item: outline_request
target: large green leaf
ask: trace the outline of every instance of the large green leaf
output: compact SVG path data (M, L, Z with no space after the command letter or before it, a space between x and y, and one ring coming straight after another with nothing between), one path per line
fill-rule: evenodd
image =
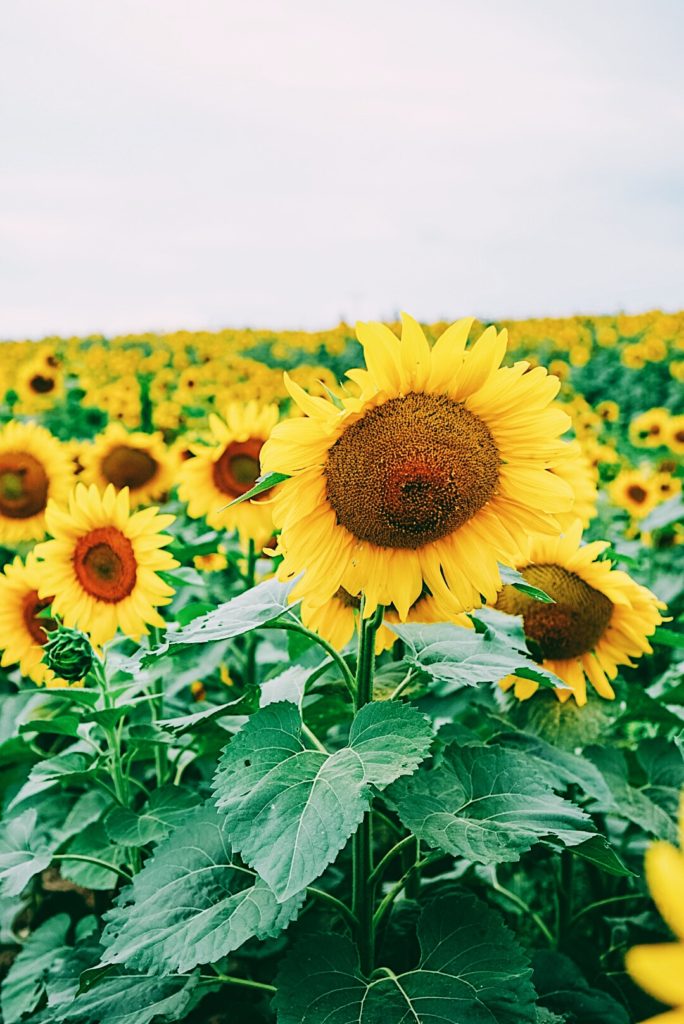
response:
M37 809L29 808L20 814L5 821L0 829L0 882L3 894L9 896L19 895L34 876L48 867L57 846L57 841L49 843L44 834L37 830Z
M215 962L254 936L261 939L275 935L288 925L300 908L302 898L295 897L279 904L265 882L243 867L232 854L227 836L227 821L210 805L186 813L186 824L172 833L157 848L152 858L120 897L119 906L110 913L102 941L106 948L101 962L156 972L187 971L199 964Z
M44 981L46 972L60 953L67 950L66 938L70 925L70 917L66 914L61 914L50 918L30 934L22 949L14 961L2 985L0 1004L4 1024L14 1024L37 1006L45 989Z
M407 645L406 660L440 684L438 693L447 694L462 686L472 686L483 682L497 683L507 675L516 674L532 679L544 687L566 688L564 683L525 654L517 650L508 637L501 635L488 625L486 631L481 633L448 623L428 624L387 624Z
M288 599L295 583L282 583L273 578L263 582L219 606L212 612L194 619L183 629L167 631L164 643L141 658L142 665L146 666L162 655L180 649L186 645L213 643L238 636L271 622L293 606Z
M154 1018L154 1024L173 1024L182 1020L198 993L199 978L197 974L178 976L168 975L164 977L116 970L106 973L89 988L77 996L75 1000L57 1012L56 1021L73 1024L149 1024Z
M586 796L600 801L609 802L611 798L610 790L603 776L597 767L586 758L555 746L538 736L523 732L509 732L496 737L495 742L509 749L521 751L531 756L537 763L538 768L543 771L553 789L564 789L569 785L578 786Z
M552 836L569 846L583 842L595 832L589 817L573 804L556 795L544 777L540 776L534 760L521 753L496 746L472 745L460 747L452 743L446 750L438 765L429 769L420 769L411 779L398 780L385 796L394 806L405 826L430 845L479 863L496 863L516 860L537 841Z
M416 968L397 975L387 968L379 968L368 983L361 975L356 949L348 938L340 935L318 934L306 937L292 951L281 969L275 1001L279 1024L461 1024L532 1024L535 1020L535 992L530 980L531 972L527 958L497 914L470 895L452 895L427 904L417 925L422 958Z
M227 815L228 833L233 846L273 889L279 900L285 900L308 885L332 862L359 824L370 803L370 786L384 787L402 775L413 772L428 753L433 734L427 718L412 707L396 702L373 703L363 707L352 723L348 745L330 755L305 748L301 732L302 724L299 709L288 701L268 705L254 714L225 750L214 783L218 806Z

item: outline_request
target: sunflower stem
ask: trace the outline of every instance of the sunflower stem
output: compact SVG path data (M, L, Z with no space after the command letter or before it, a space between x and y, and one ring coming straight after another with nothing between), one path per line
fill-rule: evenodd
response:
M258 637L253 629L247 636L246 645L245 684L250 688L256 684L256 657ZM251 538L248 543L246 577L245 575L246 590L250 590L254 587L256 580L256 567L257 557L255 541Z
M121 741L120 733L116 725L107 724L102 724L106 736L109 759L111 764L113 785L117 801L124 807L129 805L129 792L122 764ZM94 656L93 660L92 671L97 684L102 692L105 710L113 710L115 706L113 698L109 688L105 664L99 657Z
M151 715L153 724L163 717L164 689L163 679L160 674L152 682L151 695L154 699L150 703ZM168 755L165 745L157 743L154 746L155 770L158 787L164 785L168 775ZM149 644L152 651L161 644L162 632L158 626L152 626L150 631Z
M353 839L352 910L357 922L356 935L362 973L368 978L374 969L375 951L375 937L373 895L375 883L373 877L372 815L370 810L364 817ZM379 607L370 617L364 619L364 599L362 599L358 628L359 634L358 656L355 683L355 712L373 700L373 685L375 662L375 636L382 620L383 608Z

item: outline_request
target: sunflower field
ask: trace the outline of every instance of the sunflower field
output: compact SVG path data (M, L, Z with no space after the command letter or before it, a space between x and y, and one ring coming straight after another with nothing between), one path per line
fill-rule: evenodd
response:
M345 324L324 333L232 331L8 341L0 346L0 596L2 816L0 826L0 1007L4 1024L608 1024L684 1023L684 502L682 498L684 314L501 322Z

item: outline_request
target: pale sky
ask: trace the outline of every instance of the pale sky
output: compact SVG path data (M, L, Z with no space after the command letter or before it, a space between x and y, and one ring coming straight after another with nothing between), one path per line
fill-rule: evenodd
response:
M231 326L326 328L340 321L392 316L402 308L425 320L463 316L517 317L682 308L684 297L684 3L678 0L344 0L2 0L0 32L0 338Z

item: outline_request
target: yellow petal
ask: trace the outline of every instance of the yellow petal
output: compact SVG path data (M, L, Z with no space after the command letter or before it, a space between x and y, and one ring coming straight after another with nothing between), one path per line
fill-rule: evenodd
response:
M626 967L633 980L642 988L656 999L673 1006L684 1006L684 944L676 943L637 946L628 951L626 958Z

